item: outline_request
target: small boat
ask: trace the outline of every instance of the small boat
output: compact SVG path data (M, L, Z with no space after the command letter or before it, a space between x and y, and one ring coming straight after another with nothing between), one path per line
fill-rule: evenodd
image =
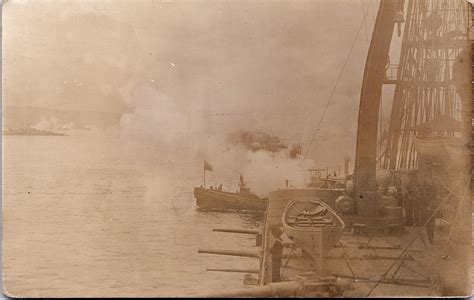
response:
M241 186L238 192L226 192L219 188L212 188L196 187L194 190L194 196L196 199L196 205L202 210L230 210L253 211L257 211L262 212L266 210L268 199L259 197L251 192L249 188Z
M305 199L294 200L287 205L283 213L282 220L283 228L286 235L300 248L307 252L313 259L318 260L326 255L336 244L340 239L345 226L343 221L330 206L320 200L315 198Z
M229 210L252 211L262 212L266 210L268 199L260 198L249 190L251 189L246 186L242 173L240 176L239 191L233 192L227 192L222 190L222 184L214 188L211 185L210 188L206 188L206 171L213 171L212 165L204 159L203 166L203 178L204 184L200 187L194 187L194 196L196 200L196 204L200 210Z
M466 160L469 159L469 155L470 151L468 145L467 147L461 138L445 136L425 137L421 138L421 137L414 136L413 139L414 145L417 152L425 157L440 161L448 161L451 163L456 163L465 164Z

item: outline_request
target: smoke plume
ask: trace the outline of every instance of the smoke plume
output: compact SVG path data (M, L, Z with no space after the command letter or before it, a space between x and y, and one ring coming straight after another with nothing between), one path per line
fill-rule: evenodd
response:
M239 145L250 151L254 152L262 150L263 151L268 151L274 153L284 149L289 148L281 140L279 137L263 132L255 131L257 132L245 131L239 131L231 133L228 137L228 142L234 145Z
M279 137L262 132L253 132L249 130L235 130L235 128L245 128L245 122L238 122L225 126L223 120L209 125L209 114L197 105L186 107L178 106L173 98L148 85L134 92L130 101L133 110L121 116L121 137L127 152L145 168L149 177L157 178L151 182L167 182L166 186L170 187L171 183L181 184L186 176L192 176L197 185L201 181L203 159L209 161L214 167L214 172L207 172L207 185L217 185L221 183L230 190L236 189L239 175L242 174L250 188L261 197L267 196L269 192L284 187L287 179L294 187L303 186L304 170L311 166L312 160L291 159L287 147Z
M64 131L72 129L76 127L74 123L70 122L64 122L60 120L60 119L53 116L49 118L43 116L42 115L40 121L36 124L31 127L39 130L58 131Z

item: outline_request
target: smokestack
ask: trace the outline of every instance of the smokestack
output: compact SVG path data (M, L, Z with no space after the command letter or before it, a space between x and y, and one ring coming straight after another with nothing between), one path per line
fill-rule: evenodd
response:
M349 165L351 158L349 157L345 157L344 166L344 177L347 177L349 174Z

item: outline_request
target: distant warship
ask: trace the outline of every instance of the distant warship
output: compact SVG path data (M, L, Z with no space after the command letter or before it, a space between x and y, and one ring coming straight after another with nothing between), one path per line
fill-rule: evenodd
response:
M31 135L40 136L64 136L65 134L53 132L51 131L43 130L32 128L21 128L15 129L7 128L9 129L3 131L3 135L22 135L33 136Z

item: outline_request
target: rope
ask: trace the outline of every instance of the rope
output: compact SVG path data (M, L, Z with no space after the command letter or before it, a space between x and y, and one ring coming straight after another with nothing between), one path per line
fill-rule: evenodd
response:
M468 183L467 187L462 198L459 199L459 203L457 209L450 232L449 231L448 239L445 244L441 253L446 253L447 249L451 242L455 227L460 224L459 217L462 210L462 206L464 205L464 201L467 197L467 196L469 189L469 183ZM441 264L440 262L437 266L434 277L433 282L430 289L429 294L430 295L435 286L436 282L436 279L441 269ZM469 182L470 182L472 180L470 178Z
M404 254L408 251L409 248L420 234L421 234L422 230L420 229L413 234L408 244L404 249L399 255L397 259L393 263L380 277L378 281L375 284L369 291L366 296L367 297L371 296L370 295L377 286L384 280L387 275L392 269L400 260ZM422 228L425 228L430 221L434 218L444 203L448 201L450 198L451 192L450 190L448 194L433 212L429 218L426 221ZM461 179L456 186L455 188L456 188L462 183ZM469 190L469 185L468 183L466 190L466 191ZM472 179L472 174L471 177Z
M351 273L354 280L357 280L357 275L355 273L353 268L349 262L347 252L346 252L343 244L339 240L339 244L343 252L343 258L346 264L346 265Z
M365 11L364 4L364 0L359 1L361 2L362 11L363 15L364 29L365 31L366 43L369 44L367 30L366 22L366 18L364 12Z
M376 19L376 15L374 5L375 7L375 3L371 1L369 4L369 6L371 6L373 20L375 24Z
M359 27L356 36L354 40L340 72L334 86L332 90L329 98L327 102L322 115L317 125L315 132L312 137L305 155L304 156L306 159L311 148L312 143L313 143L318 132L321 124L324 118L330 103L331 103L333 97L336 89L348 62L354 47L365 22L365 16L368 12L370 7L370 2L369 5L366 10L364 16L364 18Z

